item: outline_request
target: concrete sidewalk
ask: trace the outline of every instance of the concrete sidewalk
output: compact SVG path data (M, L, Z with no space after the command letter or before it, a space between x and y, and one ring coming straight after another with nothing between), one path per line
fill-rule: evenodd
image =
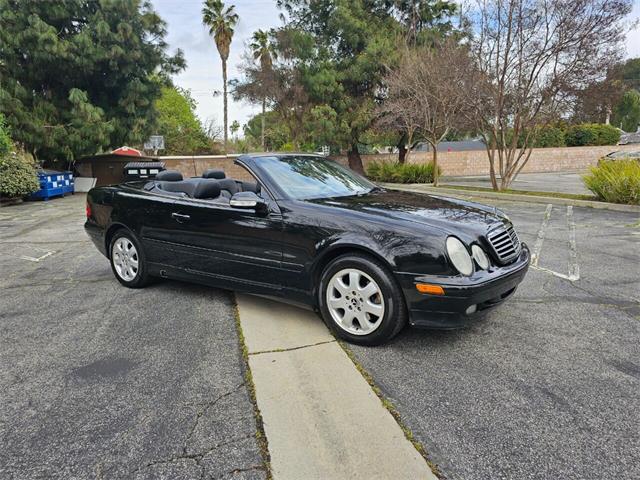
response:
M249 363L255 386L257 403L263 417L265 433L268 440L273 476L276 480L301 479L387 479L391 478L436 479L426 462L404 435L402 430L322 322L314 313L286 305L255 297L238 295L237 299L241 324L249 356Z

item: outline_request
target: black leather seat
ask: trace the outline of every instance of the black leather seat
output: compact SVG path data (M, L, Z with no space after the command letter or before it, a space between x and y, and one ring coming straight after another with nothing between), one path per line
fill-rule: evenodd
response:
M219 197L221 191L220 186L218 181L214 179L203 179L195 184L196 186L192 196L197 199L215 199Z
M194 182L190 181L185 181L182 180L178 181L162 181L157 183L158 188L166 192L177 194L183 194L182 196L194 197L192 196L198 184Z
M238 185L235 180L231 179L226 179L222 180L217 180L220 186L221 192L221 196L225 196L225 197L229 198L239 191Z
M219 181L215 179L191 178L190 179L179 181L169 181L157 182L157 188L172 195L187 197L198 199L215 199L219 197L221 191Z

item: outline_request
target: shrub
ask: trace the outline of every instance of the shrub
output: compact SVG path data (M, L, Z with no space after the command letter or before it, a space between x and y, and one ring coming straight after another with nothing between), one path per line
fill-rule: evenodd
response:
M565 133L565 137L567 146L592 146L613 145L617 144L620 139L620 131L616 128L610 125L602 124L582 124L569 127Z
M9 133L9 129L7 125L4 117L2 113L0 113L0 156L4 156L10 152L12 148L12 142Z
M566 146L565 133L563 129L557 126L551 125L538 127L534 133L533 147L538 148L561 147Z
M22 153L9 153L11 154L0 155L0 196L4 197L13 198L21 197L29 194L39 189L39 182L36 173L36 169L33 160L29 155Z
M433 178L434 168L432 162L416 164L412 163L401 164L397 162L372 161L367 168L367 176L375 181L394 183L433 183ZM441 168L437 169L441 174Z
M590 168L590 173L584 176L583 180L588 189L590 190L600 199L608 202L640 205L640 161L636 159L624 160L608 160L602 159L597 167Z

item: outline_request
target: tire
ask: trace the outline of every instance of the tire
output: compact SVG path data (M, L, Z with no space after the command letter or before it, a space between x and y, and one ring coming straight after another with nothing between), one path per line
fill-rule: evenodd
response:
M131 288L141 288L150 283L151 278L148 271L143 250L137 238L129 231L125 229L121 229L115 232L111 239L109 247L109 257L112 270L117 280L126 287Z
M330 262L325 268L322 273L318 290L318 302L323 320L336 336L351 343L363 345L379 345L389 341L400 332L407 322L407 311L403 295L391 273L380 261L366 255L353 253L340 256Z

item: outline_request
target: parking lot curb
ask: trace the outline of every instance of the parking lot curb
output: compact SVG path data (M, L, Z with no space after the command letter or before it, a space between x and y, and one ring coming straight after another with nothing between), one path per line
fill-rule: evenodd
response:
M386 188L413 192L451 196L455 198L464 198L475 197L516 201L530 203L557 204L625 212L631 212L640 213L640 206L604 202L587 200L573 199L551 196L545 196L505 193L499 193L480 190L464 190L442 187L435 187L423 184L401 184L381 183Z
M342 478L404 478L438 480L419 450L361 372L314 312L256 297L236 295L240 321L255 389L255 394L268 442L271 471L275 480Z

